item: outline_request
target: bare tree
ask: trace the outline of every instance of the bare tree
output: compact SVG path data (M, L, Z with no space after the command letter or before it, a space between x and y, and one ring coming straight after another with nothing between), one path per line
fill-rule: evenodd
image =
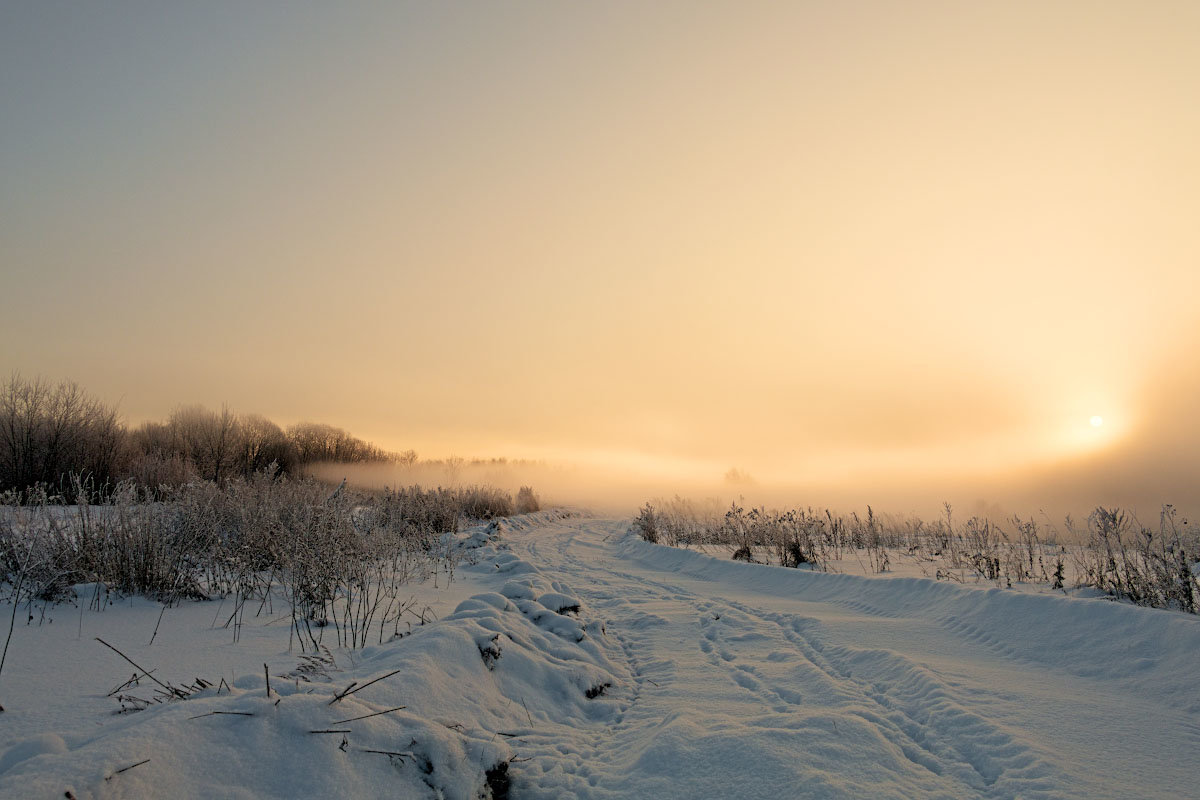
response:
M232 472L239 431L238 418L224 405L220 414L198 405L177 408L171 415L167 423L172 448L186 457L195 467L202 478L219 483Z
M0 390L0 488L23 489L39 483L59 488L71 472L102 482L112 480L124 466L127 455L127 435L116 409L87 394L78 384L68 381L53 385L40 378L26 380L15 372Z
M342 429L321 423L301 422L288 428L287 435L296 447L297 457L302 466L324 461L347 463L360 463L395 460L393 455L384 450L351 435Z
M295 446L280 427L265 417L255 414L241 416L237 469L247 478L274 463L282 472L289 472L293 470L298 459Z

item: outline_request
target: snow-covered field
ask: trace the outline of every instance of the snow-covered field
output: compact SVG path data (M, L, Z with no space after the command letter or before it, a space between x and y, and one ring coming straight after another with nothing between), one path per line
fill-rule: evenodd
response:
M801 797L1200 798L1200 617L1086 598L989 589L919 578L829 574L751 564L645 543L628 532L630 522L544 512L467 532L472 547L450 583L414 585L414 615L411 635L358 651L333 650L316 660L288 650L288 622L268 607L232 641L213 601L172 607L127 598L98 612L61 605L17 628L0 683L0 797L487 797ZM189 690L190 697L119 715L119 694L153 698L156 680ZM107 695L138 671L96 636L153 674L111 697Z

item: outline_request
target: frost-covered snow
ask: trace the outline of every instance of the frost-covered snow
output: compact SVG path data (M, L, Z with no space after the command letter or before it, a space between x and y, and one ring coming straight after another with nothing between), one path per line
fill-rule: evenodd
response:
M10 797L303 797L478 797L511 789L511 797L1195 797L1200 766L1200 618L1092 599L987 589L909 577L860 577L754 565L648 544L627 533L629 522L540 513L467 532L468 557L450 585L412 587L438 619L402 638L353 653L333 650L334 665L298 672L299 652L287 652L287 623L247 622L237 644L213 620L216 603L195 603L167 610L154 645L147 645L160 608L146 601L125 601L100 612L52 609L53 624L19 626L0 685L0 795ZM230 684L124 716L106 693L134 670L92 637L101 637L176 686L198 677ZM263 662L272 674L267 696Z

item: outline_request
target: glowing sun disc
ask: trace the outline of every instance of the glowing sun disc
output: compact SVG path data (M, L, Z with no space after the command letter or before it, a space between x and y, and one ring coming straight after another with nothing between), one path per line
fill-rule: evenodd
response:
M1098 427L1102 426L1104 421L1102 417L1098 415L1090 417L1090 424L1094 427Z

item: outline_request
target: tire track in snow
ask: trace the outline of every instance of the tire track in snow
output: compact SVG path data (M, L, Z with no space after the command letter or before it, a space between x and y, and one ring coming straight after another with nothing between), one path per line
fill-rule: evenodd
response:
M1036 750L967 708L930 669L889 651L825 646L816 637L822 634L822 627L815 619L761 611L727 600L728 609L706 628L709 632L719 629L734 609L744 615L731 625L741 631L755 620L776 623L802 660L818 674L798 677L800 681L819 688L824 700L879 727L910 761L938 775L950 776L986 796L1013 797L1053 787L1046 780L1055 770ZM768 685L763 688L784 700L786 695L804 696L793 689L784 690ZM761 678L758 668L734 665ZM735 660L727 649L719 651L725 661ZM1006 775L1010 786L996 785ZM734 634L738 640L747 641L746 634ZM704 610L718 608L718 603L710 603Z
M596 546L580 539L588 533L573 524L569 533L552 536L553 550L548 553L537 540L528 544L530 555L577 577L576 586L595 607L616 612L638 605L631 601L640 589L643 600L684 604L694 609L701 633L698 645L710 664L759 701L767 712L762 724L779 724L775 717L807 704L835 709L868 722L910 762L981 797L1024 797L1055 794L1057 769L1044 754L1003 727L970 710L932 670L890 651L826 645L829 634L817 620L755 608L723 597L703 597L674 584L614 569L595 560L582 560L574 552ZM860 614L896 619L901 615L863 603L844 603ZM621 640L634 674L641 675L636 663L640 643ZM1011 658L1015 655L996 645L995 654ZM623 621L618 616L609 626L614 632ZM613 589L626 596L614 599Z

